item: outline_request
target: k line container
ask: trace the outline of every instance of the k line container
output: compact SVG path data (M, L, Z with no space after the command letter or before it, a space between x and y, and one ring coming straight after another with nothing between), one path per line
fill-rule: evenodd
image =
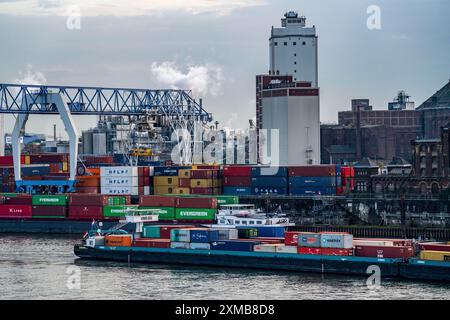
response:
M349 234L327 233L322 233L321 236L321 247L326 248L330 248L349 249L353 248L353 235Z
M0 205L0 218L32 218L32 209L31 205Z
M217 211L216 209L184 208L176 208L176 219L183 220L214 220Z

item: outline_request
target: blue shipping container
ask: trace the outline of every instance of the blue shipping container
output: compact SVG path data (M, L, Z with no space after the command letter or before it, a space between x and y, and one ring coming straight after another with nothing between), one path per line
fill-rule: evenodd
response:
M191 242L198 243L208 243L213 241L217 241L219 237L218 236L218 231L216 230L199 230L191 229L190 233L191 241Z
M288 184L288 180L287 178L279 177L255 177L251 179L252 188L253 187L282 187L286 188Z
M318 187L298 188L292 188L292 186L289 190L289 194L292 195L304 196L325 195L336 195L336 188L329 188L321 187L323 188Z
M289 180L289 186L292 187L302 188L307 187L335 187L336 185L336 177L332 176L330 177L290 177Z
M280 188L274 187L252 187L251 193L254 195L271 194L275 194L286 195L287 193L287 188L283 187L278 187Z
M262 226L258 227L253 227L256 228L258 231L258 237L271 237L284 238L285 228L286 227L280 226Z
M349 249L353 248L353 235L349 234L333 234L329 233L331 234L322 234L321 237L321 247L326 248L332 248Z
M316 248L321 247L321 234L313 233L305 233L307 232L298 234L298 246L303 247L314 247Z
M47 175L50 173L50 169L49 165L46 165L42 166L37 166L21 167L21 174L24 176L38 176Z
M287 177L288 175L288 168L286 167L268 167L262 166L260 167L252 167L251 172L251 176L254 177L262 177L260 176L267 177Z
M228 195L251 195L251 188L249 187L224 187L223 190L223 194Z
M182 166L176 166L171 167L155 167L154 170L154 176L178 176L178 171L182 169L189 169L192 167Z
M261 243L257 241L215 241L211 243L211 249L214 250L218 250L237 251L253 251L253 246Z

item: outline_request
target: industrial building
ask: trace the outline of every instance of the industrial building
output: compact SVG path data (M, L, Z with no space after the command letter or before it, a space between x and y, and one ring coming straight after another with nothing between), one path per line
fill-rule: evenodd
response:
M280 165L292 165L315 164L320 163L320 106L318 82L317 37L315 27L306 27L306 18L294 12L287 12L281 20L281 28L272 28L269 42L270 54L270 67L268 75L257 75L256 80L256 124L259 137L261 129L266 129L268 136L263 149L262 141L258 140L258 151L260 163L268 164L276 160ZM270 139L273 130L278 130L279 136L279 143ZM276 153L279 155L278 159L272 158Z

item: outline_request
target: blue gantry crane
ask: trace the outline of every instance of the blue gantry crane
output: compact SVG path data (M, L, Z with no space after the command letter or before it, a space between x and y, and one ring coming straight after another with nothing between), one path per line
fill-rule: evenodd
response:
M186 123L200 123L205 124L212 121L212 114L205 111L201 103L192 98L190 90L183 90L167 89L161 90L116 88L61 86L37 85L0 84L0 114L17 114L12 136L12 144L16 185L19 191L32 192L38 187L45 186L56 186L59 192L70 192L74 190L78 153L78 142L79 136L72 115L90 115L143 116L149 113L155 113L165 117L170 121ZM69 137L70 159L70 178L66 181L22 181L20 166L20 157L21 153L20 138L23 134L27 120L31 114L52 115L60 115Z

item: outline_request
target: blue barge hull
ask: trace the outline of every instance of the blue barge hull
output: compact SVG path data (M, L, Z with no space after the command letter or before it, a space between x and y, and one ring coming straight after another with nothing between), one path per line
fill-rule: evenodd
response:
M399 272L398 267L399 259L388 259L353 257L291 254L281 254L257 252L247 252L212 250L169 249L131 247L100 247L92 248L77 244L74 248L74 252L78 257L88 259L107 260L127 262L146 263L173 264L246 268L257 269L339 274L362 276L368 276L367 270L369 266L377 265L380 269L382 277L387 278L398 277Z

